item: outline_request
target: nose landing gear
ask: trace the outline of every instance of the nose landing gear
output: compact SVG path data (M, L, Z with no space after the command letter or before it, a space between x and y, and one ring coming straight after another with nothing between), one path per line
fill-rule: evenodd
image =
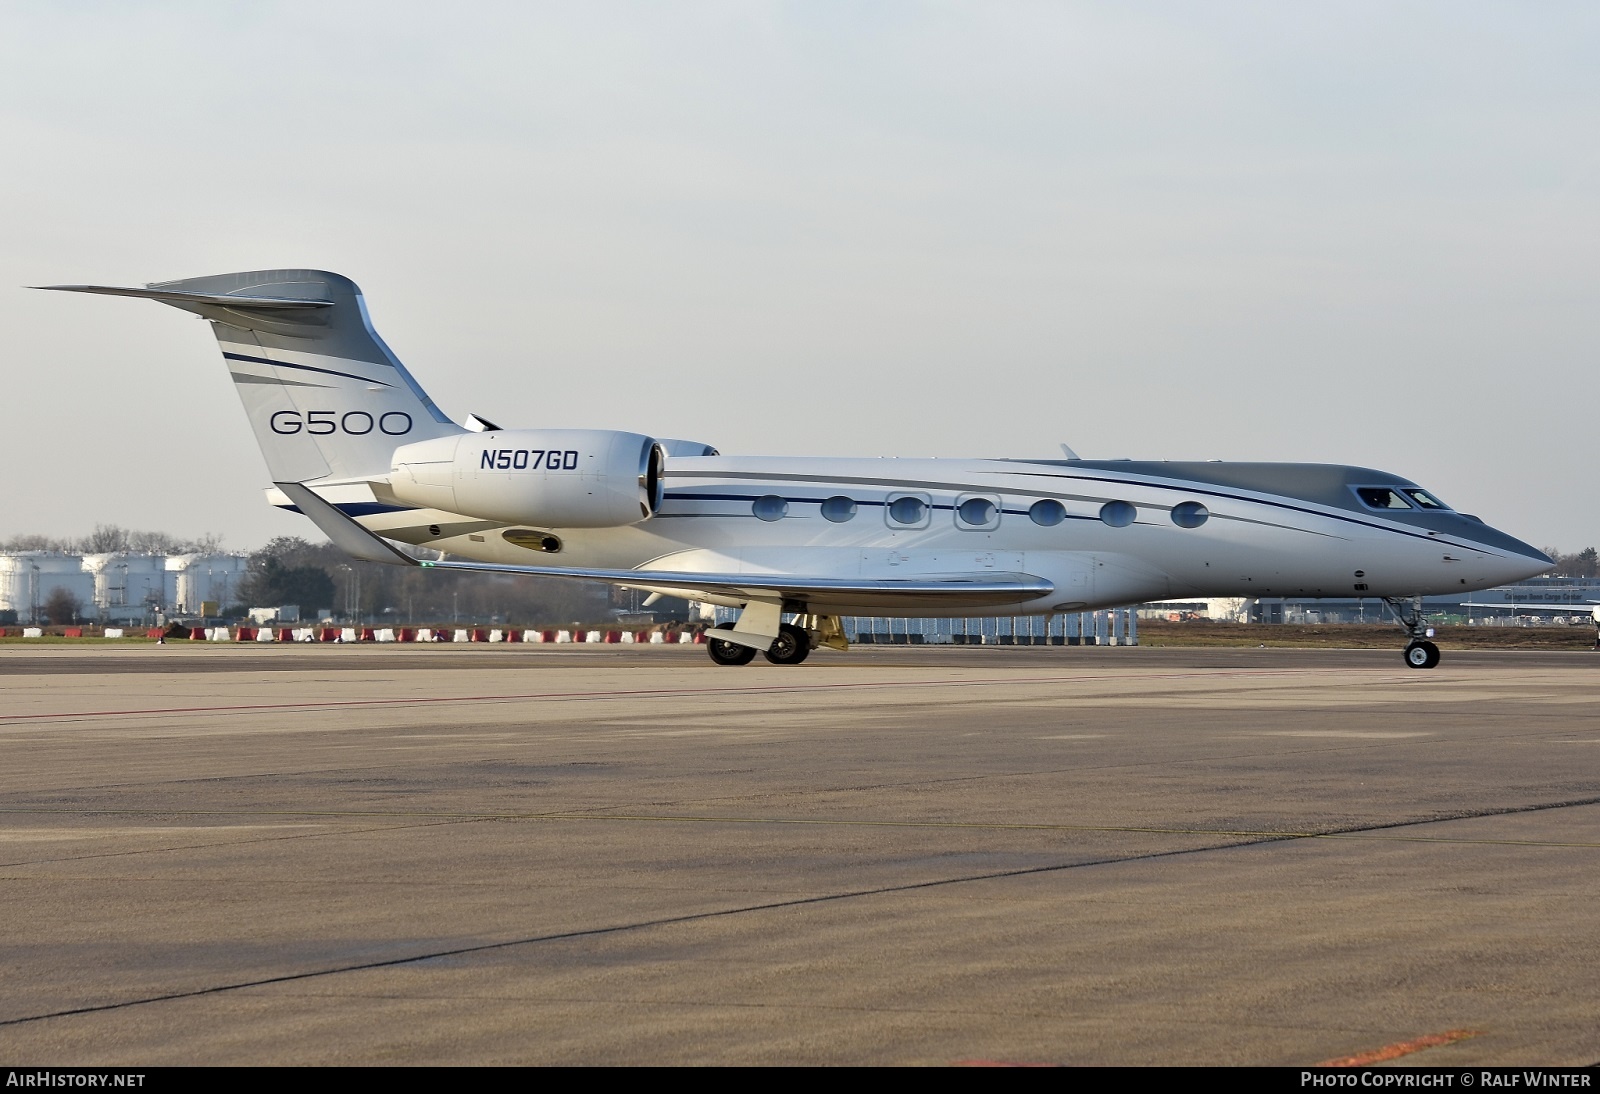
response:
M1407 631L1411 639L1403 653L1404 660L1409 667L1416 669L1431 669L1440 662L1440 650L1430 639L1433 635L1432 628L1427 627L1422 609L1422 597L1418 595L1406 600L1399 598L1384 598L1397 620Z

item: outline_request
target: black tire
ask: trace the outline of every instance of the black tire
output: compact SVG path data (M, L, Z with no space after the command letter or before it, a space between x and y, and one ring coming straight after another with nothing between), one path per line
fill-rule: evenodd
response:
M719 625L708 634L707 651L712 661L717 665L734 666L749 664L754 658L757 651L750 647L720 640L714 637L715 630L733 630L733 623L725 623Z
M1416 641L1411 643L1406 647L1403 655L1407 665L1415 669L1430 669L1436 666L1440 660L1440 653L1436 645L1427 641Z
M804 629L792 624L781 624L781 634L764 653L765 658L772 664L781 665L796 665L804 661L811 651L811 642Z

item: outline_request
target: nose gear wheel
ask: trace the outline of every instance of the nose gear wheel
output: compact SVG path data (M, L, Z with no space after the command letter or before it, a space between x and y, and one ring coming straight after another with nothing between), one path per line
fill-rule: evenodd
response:
M1405 649L1404 657L1409 667L1421 669L1434 667L1439 663L1440 655L1438 648L1434 643L1427 641L1411 642Z

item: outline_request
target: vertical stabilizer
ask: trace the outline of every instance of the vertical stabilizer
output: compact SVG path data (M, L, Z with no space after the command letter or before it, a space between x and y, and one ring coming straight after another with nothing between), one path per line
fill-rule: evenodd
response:
M289 482L362 480L386 475L396 446L463 431L444 416L373 329L359 287L341 275L317 270L276 270L226 274L153 284L141 289L103 286L50 286L66 290L154 299L209 319L274 481Z

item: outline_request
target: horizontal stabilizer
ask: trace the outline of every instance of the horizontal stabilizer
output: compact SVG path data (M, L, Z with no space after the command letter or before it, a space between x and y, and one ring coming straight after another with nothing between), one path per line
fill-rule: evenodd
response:
M278 309L311 309L332 307L335 303L330 300L265 297L164 290L160 289L89 285L33 286L39 289L150 299L180 307L197 304L215 306Z

